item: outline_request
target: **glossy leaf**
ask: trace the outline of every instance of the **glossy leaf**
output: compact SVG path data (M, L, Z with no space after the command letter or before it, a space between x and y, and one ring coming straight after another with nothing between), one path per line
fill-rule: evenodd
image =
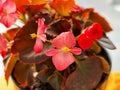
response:
M38 72L37 79L38 77L40 81L44 83L47 82L48 82L48 78L53 74L54 70L52 69L50 68L52 67L50 67L44 63L41 63L36 66L39 67L38 69L40 69ZM46 62L51 66L49 62L50 61L52 63L50 59L47 61ZM39 65L40 66L38 66L38 65Z
M53 2L51 4L52 7L60 14L64 16L69 16L70 12L72 8L75 4L74 0L53 0Z
M101 52L101 47L97 44L99 43L94 42L93 45L93 49L97 54Z
M77 68L73 73L69 75L65 83L65 85L64 90L94 90L98 84L101 79L103 72L102 68L102 64L99 57L93 56L91 58L90 56L87 60L81 61L80 61Z
M31 69L32 67L31 68L29 64L25 64L21 62L17 62L14 68L13 75L13 76L18 83L23 86L27 86L29 82L28 83L29 73L30 75L33 74L33 70ZM31 77L31 79L32 79L32 78Z
M33 16L34 15L40 11L41 9L41 7L42 9L45 4L41 4L39 5L24 5L25 10L31 15Z
M37 54L37 52L36 54L31 46L31 48L27 48L21 51L19 56L21 61L25 63L29 63L33 64L34 63L39 63L47 60L51 57L46 56L45 54L46 50L47 50L52 47L51 46L49 43L44 43L44 47L43 52Z
M89 19L95 22L97 22L101 24L104 30L104 32L108 32L112 30L111 26L109 24L105 18L99 14L95 12L91 12L90 15Z
M63 79L62 75L58 72L55 72L55 73L51 75L48 79L48 81L52 87L56 90L61 90L61 87Z
M104 36L99 40L98 41L98 42L100 45L109 49L116 49L116 48L109 38L105 36Z
M14 42L11 49L12 53L16 53L19 52L20 54L19 53L20 60L24 61L22 62L31 63L29 62L36 63L41 61L39 60L45 60L43 59L47 58L43 51L41 54L35 54L33 50L33 49L35 42L35 37L33 40L32 37L31 38L30 34L35 33L37 33L37 25L36 21L37 19L43 17L41 18L45 18L45 24L49 24L51 21L51 19L48 14L44 13L46 14L39 13L41 14L39 14L29 20L25 25L25 26L22 27L17 33L14 39ZM48 47L49 49L49 44Z
M22 27L17 33L14 39L14 42L11 49L12 53L14 53L19 52L25 50L23 49L32 48L34 46L35 40L36 39L32 39L30 35L30 34L35 33L37 33L37 28L38 26L36 22L37 19L43 17L41 18L45 18L45 24L48 24L52 21L48 14L44 13L46 14L44 14L41 13L37 15L29 20L25 25L25 26Z
M16 54L11 54L11 56L9 57L5 66L5 78L8 83L9 76L11 75L11 74L18 59L18 55Z
M80 18L85 19L83 20L89 19L91 12L93 12L94 9L92 8L85 8L87 9L83 9L80 14Z
M105 58L100 56L102 63L103 67L103 71L106 73L109 73L110 71L110 66L108 62Z
M17 9L22 12L24 12L24 10L23 5L27 5L30 4L30 0L19 0L21 1L17 0L14 0L14 1L16 4Z
M66 32L70 30L71 26L70 22L69 22L66 20L59 20L55 22L51 25L50 31L49 29L46 33L50 36L53 36L54 37L58 35L63 32Z
M12 28L14 29L7 30L6 34L8 39L11 40L13 40L16 34L19 29L20 28Z
M36 24L34 20L30 20L32 21L27 22L27 24L22 28L18 31L14 39L14 42L12 46L11 51L14 53L19 52L27 48L33 47L33 46L35 42L35 40L31 38L30 34L35 33L37 30L37 22Z

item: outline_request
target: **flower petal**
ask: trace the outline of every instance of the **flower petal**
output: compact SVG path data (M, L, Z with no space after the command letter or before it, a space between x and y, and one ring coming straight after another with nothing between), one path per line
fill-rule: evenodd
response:
M4 51L6 51L7 44L7 40L0 34L0 54Z
M94 39L94 40L102 38L103 32L104 31L102 27L99 23L93 23L85 32L88 36Z
M9 27L14 24L14 23L18 17L18 14L17 13L13 13L5 16L1 16L0 21L0 22L6 26L7 27Z
M60 50L54 49L50 49L46 51L46 55L48 56L52 56L57 54L59 51Z
M14 2L12 1L14 0L6 0L6 1L3 5L3 9L8 13L12 13L16 12L16 6Z
M71 52L74 54L78 55L81 54L82 51L81 48L73 47L75 48L71 48Z
M47 35L43 34L41 35L40 36L41 39L44 43L46 40L46 36Z
M71 65L75 60L74 55L73 57L72 53L66 53L60 52L62 53L59 53L53 56L52 59L54 66L55 64L56 69L61 71L65 69Z
M43 43L40 37L37 37L36 40L36 42L34 46L34 50L36 53L40 53L43 49Z
M44 33L45 29L49 28L49 26L44 24L45 19L43 17L42 19L38 19L38 27L37 34L40 35Z
M81 34L78 39L78 43L81 48L85 50L91 48L93 44L93 39L92 39L85 34Z
M52 42L53 46L58 47L56 48L61 48L65 46L69 48L74 47L76 43L75 38L72 32L64 32L62 33L54 39L53 40Z

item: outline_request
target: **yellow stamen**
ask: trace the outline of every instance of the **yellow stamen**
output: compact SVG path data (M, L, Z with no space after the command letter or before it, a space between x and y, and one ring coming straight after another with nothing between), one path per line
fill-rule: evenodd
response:
M33 33L29 35L33 38L31 39L33 39L37 37L37 34Z
M61 49L65 52L69 52L71 50L67 47L65 46Z

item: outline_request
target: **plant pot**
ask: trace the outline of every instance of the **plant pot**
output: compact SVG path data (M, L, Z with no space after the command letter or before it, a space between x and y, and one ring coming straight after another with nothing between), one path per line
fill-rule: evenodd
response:
M38 81L36 78L36 82L38 82L34 84L32 88L32 89L28 86L26 86L24 87L19 84L16 80L16 79L13 74L14 73L14 69L12 73L12 78L15 84L22 90L54 90L50 85L49 83L42 83L42 85L40 84L39 79L38 77ZM97 85L93 90L97 90L106 80L108 77L111 70L111 61L109 56L107 52L103 47L101 51L98 55L104 56L103 57L105 58L109 64L109 73L105 74L107 73L103 73L102 77L101 78L101 79Z

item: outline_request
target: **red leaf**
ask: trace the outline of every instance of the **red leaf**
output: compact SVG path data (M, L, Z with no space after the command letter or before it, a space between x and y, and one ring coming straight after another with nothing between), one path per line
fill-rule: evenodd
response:
M94 9L92 8L85 8L87 9L83 9L80 14L80 18L85 19L85 20L89 18L91 13L91 11L92 13Z
M9 40L13 40L19 28L14 28L9 30L6 32L6 33L9 39Z
M109 24L105 18L99 14L95 12L91 12L90 15L89 19L95 22L97 22L101 24L104 30L104 32L108 32L112 30L111 26Z
M16 54L12 54L9 58L7 64L6 62L5 71L5 78L8 83L9 76L11 75L11 74L16 63L18 59L18 55Z
M93 56L87 59L88 60L81 61L78 65L77 69L71 74L69 75L65 83L65 87L64 90L91 90L95 89L98 84L100 81L103 73L102 62L101 62L99 57Z
M40 11L41 9L41 7L42 9L45 4L41 4L39 5L24 5L25 10L28 12L29 12L29 14L33 15Z
M69 16L70 12L72 8L75 4L74 0L53 0L53 2L51 4L52 7L60 14L64 16Z
M35 20L31 20L27 22L25 26L22 26L24 27L20 29L17 33L14 39L14 43L13 44L11 50L13 53L19 52L27 48L32 47L33 47L33 46L35 42L35 40L31 38L30 34L35 33L36 33L37 29L37 22L36 24Z
M19 84L23 86L27 86L29 82L28 83L29 80L28 79L30 75L33 75L33 70L30 68L32 68L29 64L25 64L21 62L17 62L17 63L14 68L13 75L15 79ZM29 78L32 79L32 78L33 77Z

